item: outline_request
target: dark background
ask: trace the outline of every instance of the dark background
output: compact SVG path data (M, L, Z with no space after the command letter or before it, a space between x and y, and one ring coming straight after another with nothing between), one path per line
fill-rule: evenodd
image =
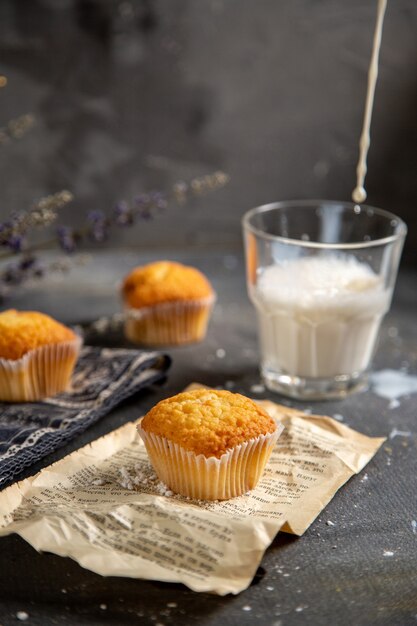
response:
M149 189L169 189L173 183L222 169L232 177L226 188L180 207L171 206L156 220L115 232L104 246L122 247L123 253L107 250L94 255L89 265L76 268L62 280L51 277L13 293L6 306L46 311L64 323L87 322L120 310L117 282L135 265L166 256L201 268L210 278L219 297L205 343L170 350L174 362L166 385L129 400L83 434L27 472L33 472L145 412L158 400L177 392L194 379L215 387L232 381L233 389L249 396L259 380L255 317L246 294L239 222L243 212L254 205L280 199L318 197L348 200L353 188L377 0L162 0L156 1L0 0L0 74L7 76L8 85L0 90L0 126L30 111L36 124L22 139L0 144L0 218L29 207L34 200L67 187L76 195L73 203L62 210L61 223L78 226L91 208L111 211L115 202ZM27 611L31 626L114 624L236 626L324 626L407 626L416 623L416 470L415 395L404 395L398 408L370 390L341 401L303 406L316 413L343 416L346 424L371 436L392 435L365 471L341 489L323 513L300 540L281 533L267 553L251 587L235 598L196 594L179 585L97 576L68 559L36 552L17 535L1 539L0 586L0 623L6 626L17 624L16 612ZM389 0L374 115L368 179L369 203L399 213L411 226L403 262L417 264L417 0ZM374 369L390 368L415 375L417 359L415 269L402 268L392 308L383 325ZM105 336L110 345L122 345L120 336Z
M241 246L240 216L254 205L281 199L317 197L349 200L354 181L377 0L0 0L0 70L9 82L0 92L0 125L27 112L35 114L35 125L22 139L0 146L0 214L3 218L11 211L24 209L41 196L66 188L75 193L74 203L62 210L61 223L77 225L89 209L111 210L115 202L148 189L169 189L173 183L222 168L232 179L224 190L190 202L184 207L170 207L162 218L113 235L107 245L146 246ZM367 183L369 203L401 215L411 227L403 262L417 262L416 244L417 164L417 1L397 0L388 3L373 123Z

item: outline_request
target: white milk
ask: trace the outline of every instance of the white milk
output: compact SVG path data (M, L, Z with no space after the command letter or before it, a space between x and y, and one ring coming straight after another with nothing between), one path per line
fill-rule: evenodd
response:
M384 287L380 279L368 265L358 262L353 256L335 257L316 257L297 260L265 268L259 276L256 287L252 288L251 297L257 309L259 321L263 372L282 373L294 376L327 378L344 374L350 375L364 371L369 366L382 317L389 308L390 294Z

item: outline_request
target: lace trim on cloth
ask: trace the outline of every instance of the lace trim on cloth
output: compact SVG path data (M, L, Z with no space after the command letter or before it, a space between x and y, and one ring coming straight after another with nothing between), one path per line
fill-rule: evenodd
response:
M24 469L65 444L97 421L123 400L152 384L162 381L170 364L170 357L156 352L143 352L136 350L83 347L73 377L71 390L39 402L11 404L0 402L0 489L13 480Z

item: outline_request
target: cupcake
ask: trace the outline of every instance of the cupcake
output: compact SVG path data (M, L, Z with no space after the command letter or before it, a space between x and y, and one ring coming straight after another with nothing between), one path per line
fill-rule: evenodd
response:
M215 292L207 279L198 269L169 261L159 261L135 269L125 278L122 289L122 294L125 310L125 336L134 343L149 345L177 345L201 341L205 336L208 322L215 299Z
M256 403L242 395L224 391L198 389L180 394L160 402L146 414L138 426L138 430L144 442L151 462L159 479L173 491L187 497L203 500L223 500L238 496L255 487L283 427L279 425Z
M20 312L12 309L0 313L0 401L14 402L35 401L50 396L67 389L78 355L81 344L80 338L70 329L44 314L36 312Z

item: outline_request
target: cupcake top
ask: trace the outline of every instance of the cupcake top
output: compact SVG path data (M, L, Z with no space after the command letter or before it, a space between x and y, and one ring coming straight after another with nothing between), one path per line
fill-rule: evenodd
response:
M55 344L74 340L77 336L73 331L49 316L41 313L32 311L22 312L12 309L0 313L0 358L15 360L20 358L29 351L47 345Z
M148 433L163 437L187 450L192 451L197 455L202 454L207 457L213 456L219 458L228 450L244 442L275 431L276 423L264 410L251 400L239 394L223 391L204 389L199 389L188 392L184 392L160 402L147 413L141 422L141 428Z
M196 268L169 261L158 261L135 269L125 278L122 289L123 297L127 305L133 308L138 308L150 306L161 303L202 299L212 296L214 292L207 278Z

